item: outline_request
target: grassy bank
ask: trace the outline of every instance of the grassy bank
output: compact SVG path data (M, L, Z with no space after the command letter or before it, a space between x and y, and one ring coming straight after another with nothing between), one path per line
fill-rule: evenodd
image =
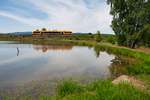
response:
M66 81L62 81L57 85L56 92L56 96L49 98L51 97L46 97L41 95L41 96L33 98L27 97L21 99L16 97L17 98L12 99L8 98L3 99L5 100L150 100L150 94L149 94L144 90L140 90L136 88L130 84L125 83L121 83L117 85L112 84L110 80L99 80L92 82L94 83L85 84L81 84L75 81L69 80L64 80Z

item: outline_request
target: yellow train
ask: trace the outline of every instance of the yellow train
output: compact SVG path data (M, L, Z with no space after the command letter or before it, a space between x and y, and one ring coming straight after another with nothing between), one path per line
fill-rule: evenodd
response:
M71 31L34 31L33 30L32 35L72 35L74 33Z

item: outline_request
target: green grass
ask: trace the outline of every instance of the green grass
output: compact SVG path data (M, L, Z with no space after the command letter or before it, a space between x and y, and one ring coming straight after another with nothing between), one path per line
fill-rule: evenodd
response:
M59 83L57 87L57 92L56 92L58 95L54 97L49 98L42 96L40 96L36 98L24 98L19 100L150 100L150 94L148 94L145 90L141 90L136 88L130 84L126 83L121 83L117 85L112 84L110 80L99 80L92 82L94 83L88 84L81 84L77 82L71 80L67 80ZM3 99L6 100L18 100L16 99L10 99L6 98L8 99Z
M61 82L57 85L57 89L56 89L58 97L59 96L64 97L64 96L76 93L80 93L84 91L84 89L82 85L77 83L76 81L70 80L65 80Z
M146 65L142 64L144 65L133 65L130 67L128 67L128 70L130 74L137 74L135 75L142 74L150 74L150 66Z
M63 94L67 94L67 95L59 99L61 100L63 98L65 100L150 100L150 96L146 91L137 89L133 86L130 84L125 83L121 83L118 85L116 85L112 84L110 80L97 80L90 84L88 84L81 86L81 84L79 83L71 84L74 82L72 81L67 81L67 85L66 82L63 84L65 86L57 87L60 89L66 87L64 88L69 88L68 90L64 91L62 91ZM78 92L75 91L75 92L70 91L71 88L74 87L78 88L79 86L82 91ZM82 86L82 90L81 88ZM73 85L75 86L72 86Z

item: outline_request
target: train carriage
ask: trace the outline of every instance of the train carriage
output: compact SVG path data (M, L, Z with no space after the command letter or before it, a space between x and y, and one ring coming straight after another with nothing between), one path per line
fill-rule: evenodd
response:
M72 31L34 31L33 30L32 35L72 35L73 34Z

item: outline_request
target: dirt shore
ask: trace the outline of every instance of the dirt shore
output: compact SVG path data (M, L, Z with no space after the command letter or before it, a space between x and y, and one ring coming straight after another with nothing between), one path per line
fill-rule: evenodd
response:
M150 48L141 47L133 49L129 48L123 46L113 45L109 43L103 42L100 43L100 44L113 47L122 48L128 49L134 51L142 52L148 54L150 54Z

